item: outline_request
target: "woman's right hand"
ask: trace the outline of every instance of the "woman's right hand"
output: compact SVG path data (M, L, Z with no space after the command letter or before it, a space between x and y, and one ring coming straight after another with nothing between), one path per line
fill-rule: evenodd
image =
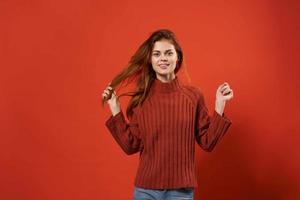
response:
M116 92L114 91L112 87L108 86L103 92L102 94L102 98L105 99L108 104L111 111L113 115L114 116L120 112L121 110L120 106L120 102L118 101Z

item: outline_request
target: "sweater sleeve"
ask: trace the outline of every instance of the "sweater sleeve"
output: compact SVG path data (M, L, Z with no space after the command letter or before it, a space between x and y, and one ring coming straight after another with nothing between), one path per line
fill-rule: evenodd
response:
M135 112L134 111L133 115L129 121L130 122L126 122L122 109L119 113L114 116L112 114L108 119L105 124L116 141L122 149L127 155L130 155L139 152L142 148L143 147L139 129L138 126L137 117Z
M197 107L197 116L196 120L197 124L196 133L196 140L199 145L202 149L206 151L211 152L227 131L231 124L232 123L225 113L223 112L222 116L214 110L213 114L210 116L207 108L205 102L203 94L200 91L200 96L198 100Z

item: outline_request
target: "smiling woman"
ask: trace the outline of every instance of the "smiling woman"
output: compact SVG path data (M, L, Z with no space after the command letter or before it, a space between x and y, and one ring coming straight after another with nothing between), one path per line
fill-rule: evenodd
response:
M166 40L160 40L162 41L157 41L155 44L152 52L151 61L153 69L156 73L156 78L163 82L167 82L175 78L175 74L174 71L177 65L178 57L174 46L170 41Z
M115 77L103 93L103 102L107 102L112 114L105 124L115 140L125 153L129 155L140 152L140 161L135 179L134 200L149 199L179 199L193 199L194 187L198 186L195 171L195 140L203 150L210 152L225 134L231 124L231 122L223 112L225 101L233 98L232 91L227 83L220 85L217 91L216 108L212 116L209 115L202 92L196 87L188 85L183 85L176 75L182 66L183 56L181 48L176 39L174 33L169 30L163 29L155 32L141 45L130 61L128 67ZM127 116L130 122L126 121L118 99L115 89L121 82L134 77L138 77L135 93L126 93L132 97L127 108Z

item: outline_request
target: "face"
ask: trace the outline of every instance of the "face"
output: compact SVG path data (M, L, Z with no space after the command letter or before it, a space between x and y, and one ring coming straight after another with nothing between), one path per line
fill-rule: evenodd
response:
M162 40L160 41L156 41L153 48L151 58L152 67L155 72L158 79L163 80L161 79L168 80L173 79L175 76L174 69L175 71L177 60L178 60L176 51L174 45L167 40Z

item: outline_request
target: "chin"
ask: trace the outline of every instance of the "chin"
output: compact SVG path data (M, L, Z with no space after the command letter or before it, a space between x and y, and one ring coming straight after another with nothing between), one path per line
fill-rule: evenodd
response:
M172 71L157 71L155 72L161 75L167 75L172 73Z
M155 71L155 72L160 74L165 75L172 73L174 70L170 70L170 69L163 70L159 68L158 67Z

